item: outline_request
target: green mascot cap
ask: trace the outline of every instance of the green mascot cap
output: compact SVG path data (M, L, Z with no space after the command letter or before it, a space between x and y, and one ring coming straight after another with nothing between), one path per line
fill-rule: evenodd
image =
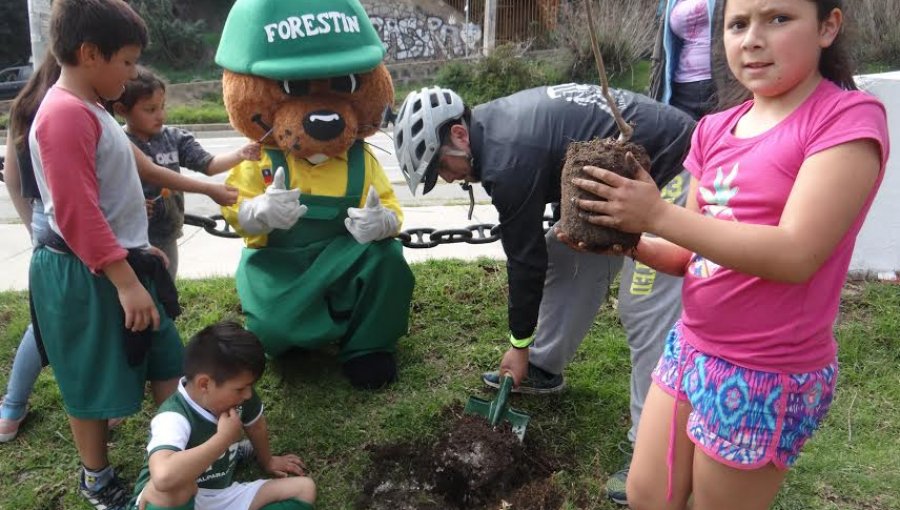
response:
M229 12L215 59L217 64L230 71L278 80L299 80L316 79L370 71L383 61L385 50L362 5L356 0L237 0Z

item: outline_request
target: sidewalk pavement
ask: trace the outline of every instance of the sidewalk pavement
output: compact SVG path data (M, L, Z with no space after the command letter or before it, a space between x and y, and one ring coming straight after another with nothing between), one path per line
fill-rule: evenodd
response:
M183 236L179 241L179 278L194 279L216 276L233 276L239 261L243 244L241 240L215 237L196 227L185 226ZM21 224L0 224L0 262L3 268L0 272L0 290L27 290L28 269L31 253L31 242L26 230ZM472 220L467 219L468 206L451 205L442 206L405 207L404 230L417 227L426 227L438 229L459 228L478 223L498 223L497 212L492 205L476 205ZM497 242L478 245L463 243L450 244L426 249L414 249L404 248L404 254L410 263L419 262L431 259L445 259L450 258L472 260L482 257L504 259L501 243Z

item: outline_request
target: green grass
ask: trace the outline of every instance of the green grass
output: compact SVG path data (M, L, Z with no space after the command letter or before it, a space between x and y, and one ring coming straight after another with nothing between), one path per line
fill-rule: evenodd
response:
M166 111L168 124L195 124L218 123L229 123L227 111L221 102L204 100L197 104L189 104L175 105L168 107Z
M182 69L176 69L162 65L150 64L153 70L157 73L165 77L168 82L173 84L186 83L197 81L220 80L222 77L222 68L217 66L211 58L194 66Z
M645 59L637 62L632 66L630 70L610 77L610 86L614 88L630 90L639 93L645 94L649 90L650 72L651 62Z
M371 468L364 446L389 442L430 440L440 428L439 410L475 394L485 394L478 374L494 367L505 349L506 315L505 267L501 261L434 261L413 266L417 278L410 333L400 344L401 381L388 391L354 392L339 374L339 367L329 352L272 363L258 386L266 406L275 452L296 452L307 462L319 487L319 509L352 509ZM883 510L900 508L900 387L897 370L900 365L900 286L872 283L854 287L844 302L839 335L842 365L837 396L832 412L789 477L775 508L786 510ZM541 444L549 456L568 460L555 479L567 496L567 509L616 509L601 496L605 476L619 468L622 458L615 445L624 439L628 426L628 350L613 308L606 304L566 374L568 389L555 397L516 397L513 404L532 415L527 438ZM86 509L76 492L78 462L52 373L46 369L40 376L32 402L32 414L15 443L0 445L0 507L13 509ZM232 279L179 280L185 312L177 324L184 338L211 322L236 317L239 309ZM127 420L112 436L111 457L127 480L135 477L141 463L152 410L149 403L142 413ZM16 346L28 320L25 293L0 292L0 383L4 388ZM258 471L244 469L237 474L242 479L257 477Z

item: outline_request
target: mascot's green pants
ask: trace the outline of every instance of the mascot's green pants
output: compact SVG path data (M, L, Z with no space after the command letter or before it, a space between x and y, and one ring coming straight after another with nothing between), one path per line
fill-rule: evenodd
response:
M340 344L340 361L347 367L352 360L362 361L372 354L388 355L391 363L398 339L406 333L414 279L397 240L388 239L361 245L349 234L344 224L347 207L359 207L365 173L362 144L358 141L349 151L347 188L344 197L301 195L300 202L308 207L307 213L289 230L275 230L268 235L268 246L261 248L245 248L236 275L237 290L247 319L247 328L259 337L269 355L276 356L293 347L311 349L335 342ZM266 150L275 167L289 168L280 152ZM392 381L378 381L362 381L362 386L376 386ZM352 383L355 377L348 373Z

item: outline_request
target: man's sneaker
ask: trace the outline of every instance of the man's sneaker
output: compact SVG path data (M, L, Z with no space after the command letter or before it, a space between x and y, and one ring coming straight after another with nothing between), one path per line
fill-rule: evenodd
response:
M236 460L237 463L247 463L253 460L255 456L255 450L250 440L248 439L243 439L237 443Z
M565 385L563 376L560 374L552 374L529 363L527 376L520 384L518 388L513 388L513 393L532 394L549 394L561 392ZM482 378L484 383L489 386L495 388L499 388L500 382L500 376L499 371L491 371L483 374Z
M79 468L81 472L80 479L80 492L88 501L92 506L98 510L126 510L129 505L131 497L129 492L120 478L115 473L108 483L97 491L88 488L85 482L85 474L83 469Z
M633 447L630 443L619 445L619 450L623 452L626 456L626 461L624 467L615 473L607 480L605 488L608 497L615 503L623 506L627 506L626 484L633 452Z
M3 443L11 441L17 436L20 426L27 416L27 409L18 419L6 419L0 418L0 443ZM2 401L0 401L0 405L2 405Z

